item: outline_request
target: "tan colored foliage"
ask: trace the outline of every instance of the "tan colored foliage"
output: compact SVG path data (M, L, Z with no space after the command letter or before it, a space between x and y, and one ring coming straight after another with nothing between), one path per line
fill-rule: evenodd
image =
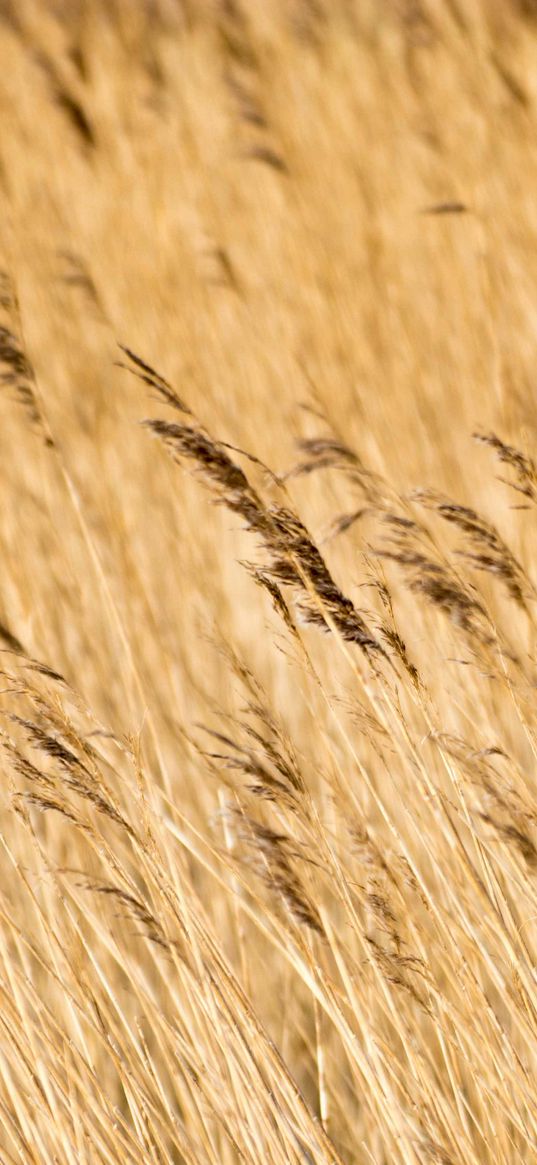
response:
M537 279L537 7L527 2L404 0L4 0L0 5L0 563L0 1160L11 1165L236 1165L247 1162L306 1165L517 1165L536 1160L537 755L535 310Z

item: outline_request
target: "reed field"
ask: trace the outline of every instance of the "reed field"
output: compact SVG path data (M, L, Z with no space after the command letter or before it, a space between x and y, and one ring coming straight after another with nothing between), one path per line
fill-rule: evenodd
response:
M537 6L521 0L4 0L0 5L0 1164L19 1165L516 1165L537 1162Z

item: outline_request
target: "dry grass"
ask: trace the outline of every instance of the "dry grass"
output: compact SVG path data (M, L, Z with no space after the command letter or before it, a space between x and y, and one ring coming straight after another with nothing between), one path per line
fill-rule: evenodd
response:
M236 1165L247 1162L308 1165L514 1165L537 1160L537 783L535 290L537 278L537 7L526 1L344 0L4 0L0 7L0 345L1 463L0 1146L1 1165Z

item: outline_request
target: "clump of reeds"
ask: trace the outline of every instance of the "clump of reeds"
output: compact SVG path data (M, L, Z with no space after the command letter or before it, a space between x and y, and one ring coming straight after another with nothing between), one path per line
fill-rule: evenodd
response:
M0 508L0 1160L8 1165L242 1165L263 1160L275 1165L530 1165L536 1157L537 743L533 539L537 478L532 412L533 287L532 88L524 77L534 38L528 6L385 5L304 0L255 6L239 0L54 5L0 2L2 256L0 346L2 504ZM476 440L498 459L509 496L464 458L475 415L485 423ZM171 371L169 380L129 347L120 359L137 384L111 368L121 333ZM493 128L495 151L475 150ZM157 411L139 427L148 394ZM190 476L175 471L149 433Z

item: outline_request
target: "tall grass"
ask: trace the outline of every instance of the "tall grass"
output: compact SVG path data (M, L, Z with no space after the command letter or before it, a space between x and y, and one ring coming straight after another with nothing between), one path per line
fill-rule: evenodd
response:
M536 1159L537 784L535 290L537 277L535 14L531 3L302 0L4 2L0 7L0 273L0 644L0 1161L40 1165L235 1165L242 1162L307 1165L516 1165Z

